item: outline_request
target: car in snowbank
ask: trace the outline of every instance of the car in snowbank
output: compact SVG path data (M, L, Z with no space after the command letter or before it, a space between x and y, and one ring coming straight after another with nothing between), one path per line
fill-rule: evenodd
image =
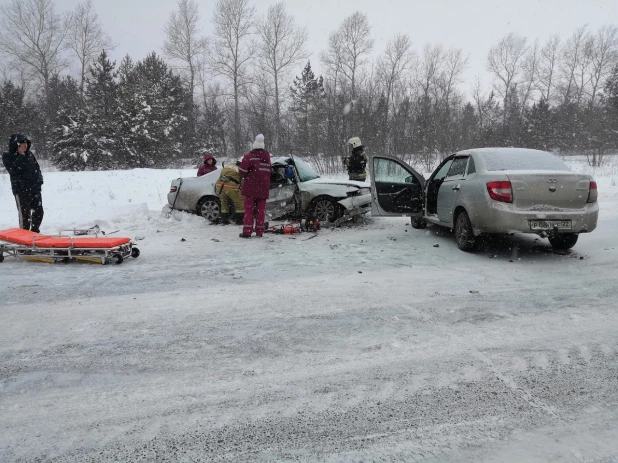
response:
M576 244L579 234L592 232L596 228L599 211L597 200L597 184L591 176L572 172L562 160L550 153L538 150L515 148L483 148L461 151L446 158L426 181L423 176L399 159L376 155L370 159L372 198L372 216L393 216L410 215L413 228L424 228L429 223L453 229L458 246L463 251L475 251L482 241L482 234L532 233L547 238L555 249L570 249Z
M369 211L371 204L370 187L368 183L354 181L322 178L310 164L299 157L291 156L271 157L272 170L270 192L266 209L268 217L275 218L286 216L300 216L311 213L322 222L334 222L340 219L356 217ZM165 208L193 212L213 222L220 216L220 201L215 188L215 184L221 172L217 170L201 177L179 178L172 181L167 198L169 203Z

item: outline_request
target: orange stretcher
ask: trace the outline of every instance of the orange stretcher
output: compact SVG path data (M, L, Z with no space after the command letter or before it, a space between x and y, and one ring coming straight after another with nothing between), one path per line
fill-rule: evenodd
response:
M68 262L76 260L100 263L104 265L111 263L121 264L128 257L137 258L141 253L130 238L118 237L76 237L60 233L56 235L45 235L18 228L0 230L0 262L3 262L5 255L16 257L21 255L28 260L40 261L52 263L57 262Z

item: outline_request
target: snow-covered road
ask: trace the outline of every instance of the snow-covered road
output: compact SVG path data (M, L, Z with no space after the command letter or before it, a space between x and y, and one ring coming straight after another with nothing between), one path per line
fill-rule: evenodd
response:
M202 219L182 213L166 219L157 210L161 204L150 204L124 188L110 189L101 208L76 207L82 221L68 219L67 201L86 204L102 201L78 182L92 183L98 174L59 174L47 184L45 224L52 230L97 221L106 231L121 229L120 235L141 236L142 257L117 266L36 264L7 258L0 268L0 461L230 461L617 462L618 458L618 250L618 190L609 177L599 178L601 214L600 227L564 256L550 252L546 241L524 236L490 243L485 251L470 255L457 250L453 237L437 229L413 230L405 219L368 218L362 223L312 234L239 240L237 227L207 226ZM152 174L130 185L145 196L170 184ZM14 227L11 197L0 192L0 227ZM61 190L71 175L71 189Z

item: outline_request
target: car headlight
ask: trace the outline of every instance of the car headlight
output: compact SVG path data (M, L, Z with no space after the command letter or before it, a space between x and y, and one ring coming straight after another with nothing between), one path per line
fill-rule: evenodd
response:
M347 197L355 197L370 194L371 191L370 188L365 187L355 190L347 192Z

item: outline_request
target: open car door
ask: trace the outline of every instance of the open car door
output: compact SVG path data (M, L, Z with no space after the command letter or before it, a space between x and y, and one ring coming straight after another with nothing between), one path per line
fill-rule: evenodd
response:
M295 196L297 189L295 180L285 176L285 171L286 165L273 164L272 169L269 198L267 201L266 213L270 219L276 219L295 212L296 203Z
M372 216L390 216L413 215L421 213L423 208L424 177L405 163L395 158L375 155L371 157L370 163L372 203Z

